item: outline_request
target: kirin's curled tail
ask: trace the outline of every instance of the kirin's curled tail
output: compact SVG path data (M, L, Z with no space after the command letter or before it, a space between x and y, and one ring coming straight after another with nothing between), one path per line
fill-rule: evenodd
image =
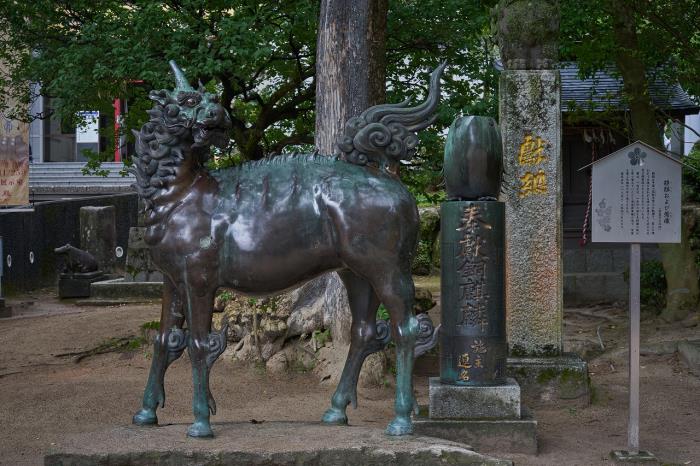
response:
M415 107L408 107L408 100L397 104L384 104L371 107L358 116L348 120L343 133L337 143L341 158L353 164L374 166L397 176L400 161L413 158L419 140L416 132L426 128L432 124L436 118L435 111L440 98L440 78L447 62L443 62L432 72L427 100Z

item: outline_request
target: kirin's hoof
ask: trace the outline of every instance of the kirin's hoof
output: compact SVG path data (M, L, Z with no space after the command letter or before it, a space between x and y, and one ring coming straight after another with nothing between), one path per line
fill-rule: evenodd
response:
M157 425L158 421L155 410L145 409L145 408L140 410L133 416L132 421L133 424L141 426L146 426Z
M215 437L209 423L199 422L194 422L188 429L187 434L189 437L198 438L210 438Z
M385 431L387 435L393 436L397 436L408 435L413 434L413 426L410 418L406 417L395 417L390 423Z
M329 408L324 414L322 418L322 422L326 424L333 425L348 425L348 420L346 414L342 411L338 409L334 408Z

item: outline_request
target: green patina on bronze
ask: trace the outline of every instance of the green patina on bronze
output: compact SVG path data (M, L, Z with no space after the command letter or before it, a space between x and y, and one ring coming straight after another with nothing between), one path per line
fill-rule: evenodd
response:
M463 385L492 385L504 382L507 351L505 336L504 287L503 260L504 203L492 201L447 201L442 204L441 225L442 258L441 279L441 328L440 377L441 383ZM472 255L464 250L471 242L479 253ZM473 231L468 231L471 218L475 225Z
M406 103L374 106L348 122L338 144L339 152L331 157L314 155L282 156L210 173L205 167L210 145L225 145L230 120L214 95L192 88L179 68L171 61L178 88L150 93L156 105L149 113L151 118L136 135L137 157L134 163L138 191L146 206L145 237L154 263L164 274L163 307L153 360L141 408L133 422L140 425L157 424L156 409L165 402L163 383L166 368L187 349L192 363L194 422L187 432L192 437L212 437L209 417L217 409L209 389L209 371L226 346L226 325L217 332L211 326L214 297L219 286L252 296L280 293L328 271L337 271L347 288L352 317L351 345L341 379L322 421L331 424L347 424L346 405L357 403L356 385L364 358L384 347L375 325L377 309L381 301L389 311L397 354L396 415L386 430L391 436L412 433L410 414L415 405L412 383L413 351L419 324L413 313L414 286L410 271L420 225L415 201L398 177L398 164L416 154L417 131L430 125L439 99L439 81L444 64L433 72L428 99L414 108Z
M445 384L462 385L496 385L504 382L507 351L505 332L504 287L504 204L496 201L500 191L503 166L501 137L498 127L492 118L472 116L455 119L451 127L446 145L444 169L448 201L441 204L441 322L440 381Z
M489 199L494 200L499 196L503 168L502 143L500 132L494 118L475 116L466 116L456 119L451 125L445 147L444 166L443 168L448 199L453 200L468 200Z

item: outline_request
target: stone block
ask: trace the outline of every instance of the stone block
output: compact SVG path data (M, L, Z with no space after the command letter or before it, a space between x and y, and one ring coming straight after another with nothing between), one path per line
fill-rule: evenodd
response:
M418 417L413 420L416 434L460 442L468 444L479 451L491 451L496 452L519 453L531 455L536 455L538 450L537 439L537 421L528 417L520 419L468 420L450 420L430 419L426 417Z
M81 248L94 256L99 265L100 269L108 273L114 272L116 261L115 251L116 247L116 229L115 206L89 206L81 207L79 212L80 224L80 242Z
M163 282L129 282L121 278L117 279L105 280L92 283L91 288L91 298L98 300L122 301L127 302L137 300L156 300L162 297Z
M614 271L613 253L611 249L603 247L604 248L591 247L584 249L586 258L586 272L605 273Z
M619 245L612 250L613 262L613 271L624 273L629 267L629 246L626 244L622 245Z
M151 259L149 247L145 244L144 237L145 227L132 227L129 231L129 237L127 251L125 280L133 282L163 282L163 276L161 272L157 270Z
M104 279L104 274L100 271L77 274L61 274L59 277L58 288L59 298L79 298L90 297L91 293L91 284L100 280Z
M565 353L558 357L547 357L543 358L527 357L507 358L507 374L517 380L520 385L524 401L532 403L563 402L577 406L586 406L590 404L590 383L587 362L574 353Z
M500 121L504 153L503 199L506 204L506 247L505 251L506 291L506 323L509 348L521 354L531 356L558 355L562 352L563 292L562 247L562 193L560 79L559 70L506 70L500 74Z
M596 304L602 303L621 302L627 302L629 290L622 273L616 272L608 273L586 273L568 274L564 275L564 306L573 305Z
M8 318L12 316L12 311L10 306L7 306L4 298L0 298L0 318Z
M626 463L636 464L643 463L651 463L658 464L659 460L651 453L647 451L641 450L635 453L624 450L614 450L610 455L613 460L617 462Z
M521 413L520 398L520 388L517 382L508 378L506 384L494 386L463 386L442 384L439 377L430 377L429 382L429 419L483 419L506 418L520 418Z
M578 249L565 249L563 252L563 273L566 274L584 272L586 271L586 266L585 255L579 247Z

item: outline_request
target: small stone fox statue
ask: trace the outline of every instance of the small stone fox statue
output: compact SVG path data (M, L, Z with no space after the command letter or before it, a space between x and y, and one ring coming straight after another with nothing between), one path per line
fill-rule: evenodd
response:
M73 246L68 243L58 248L54 249L54 252L60 255L65 255L65 258L61 272L65 274L88 273L98 271L98 264L94 256L87 252Z

